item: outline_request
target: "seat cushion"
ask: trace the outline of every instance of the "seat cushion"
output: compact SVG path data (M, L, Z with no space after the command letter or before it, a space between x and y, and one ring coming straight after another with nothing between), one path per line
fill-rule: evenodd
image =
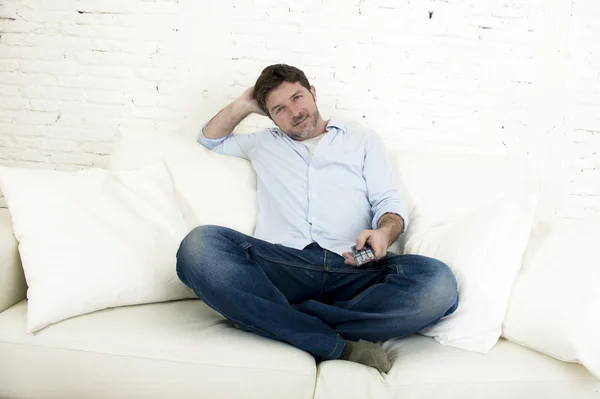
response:
M316 365L312 356L289 345L242 331L234 327L199 300L193 299L108 309L66 320L33 334L25 334L27 303L23 301L0 313L0 397L57 398L222 398L309 398L313 396L316 373Z
M0 208L0 312L6 309L26 297L26 284L23 270L18 250L18 243L13 233L12 222L9 212L7 208Z
M581 365L563 362L502 339L488 354L484 355L441 345L431 338L419 335L413 335L405 338L386 341L383 346L393 363L392 370L385 376L372 368L345 361L327 361L319 365L315 399L388 398L408 399L421 398L493 398L527 399L538 398L567 398L572 399L597 398L600 391L600 381L595 378Z

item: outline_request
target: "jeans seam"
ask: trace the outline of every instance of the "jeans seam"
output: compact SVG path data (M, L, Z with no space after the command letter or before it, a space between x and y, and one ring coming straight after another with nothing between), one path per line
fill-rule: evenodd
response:
M283 265L291 267L301 268L303 269L317 271L322 271L322 268L311 266L303 266L280 261L271 259L261 254L257 251L256 252L256 256L261 258L269 262Z
M370 273L376 273L380 272L380 269L368 269L348 270L339 270L331 269L333 270L328 270L328 272L333 273L351 274Z
M371 285L371 286L364 290L360 293L343 308L348 310L352 307L359 301L365 297L368 294L375 288L375 285Z
M338 347L339 347L341 339L336 339L336 344L334 348L327 356L327 358L329 358L333 355L332 354L336 352ZM336 338L340 338L342 337L338 335Z

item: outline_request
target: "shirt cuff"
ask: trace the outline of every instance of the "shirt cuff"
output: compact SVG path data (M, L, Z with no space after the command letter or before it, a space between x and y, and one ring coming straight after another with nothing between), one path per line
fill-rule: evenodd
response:
M220 138L215 139L211 139L204 136L203 131L206 126L209 123L207 122L202 125L200 132L197 139L197 142L201 144L210 150L211 150L216 147L228 138L231 134Z
M407 229L409 221L408 214L404 205L400 203L394 203L392 204L388 204L384 207L378 210L375 214L373 218L372 225L372 229L375 230L377 229L377 226L380 219L385 213L390 213L399 215L403 220L403 227L400 233L401 234L405 233Z

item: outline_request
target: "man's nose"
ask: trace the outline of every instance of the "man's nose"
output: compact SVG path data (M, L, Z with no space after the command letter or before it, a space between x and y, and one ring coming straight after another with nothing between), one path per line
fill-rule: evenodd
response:
M301 113L301 108L296 106L297 105L291 105L290 108L292 118L297 118Z

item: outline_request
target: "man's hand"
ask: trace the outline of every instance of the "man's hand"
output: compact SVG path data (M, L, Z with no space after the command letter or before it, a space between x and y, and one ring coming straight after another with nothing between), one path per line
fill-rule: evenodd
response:
M367 243L372 249L378 260L386 256L389 240L388 233L383 230L367 230L362 231L359 235L356 242L356 250L362 250ZM356 265L353 254L352 252L345 252L341 255L346 259L344 263L355 266Z
M260 107L254 95L254 85L245 90L242 94L236 101L243 105L247 109L249 113L256 113L264 116L268 116Z
M379 220L377 224L377 230L363 230L359 235L356 242L356 250L362 250L365 243L369 244L378 260L386 256L387 250L396 240L403 229L404 221L398 214L390 213L385 213ZM355 266L356 265L353 254L352 252L345 252L341 255L346 259L344 263Z

